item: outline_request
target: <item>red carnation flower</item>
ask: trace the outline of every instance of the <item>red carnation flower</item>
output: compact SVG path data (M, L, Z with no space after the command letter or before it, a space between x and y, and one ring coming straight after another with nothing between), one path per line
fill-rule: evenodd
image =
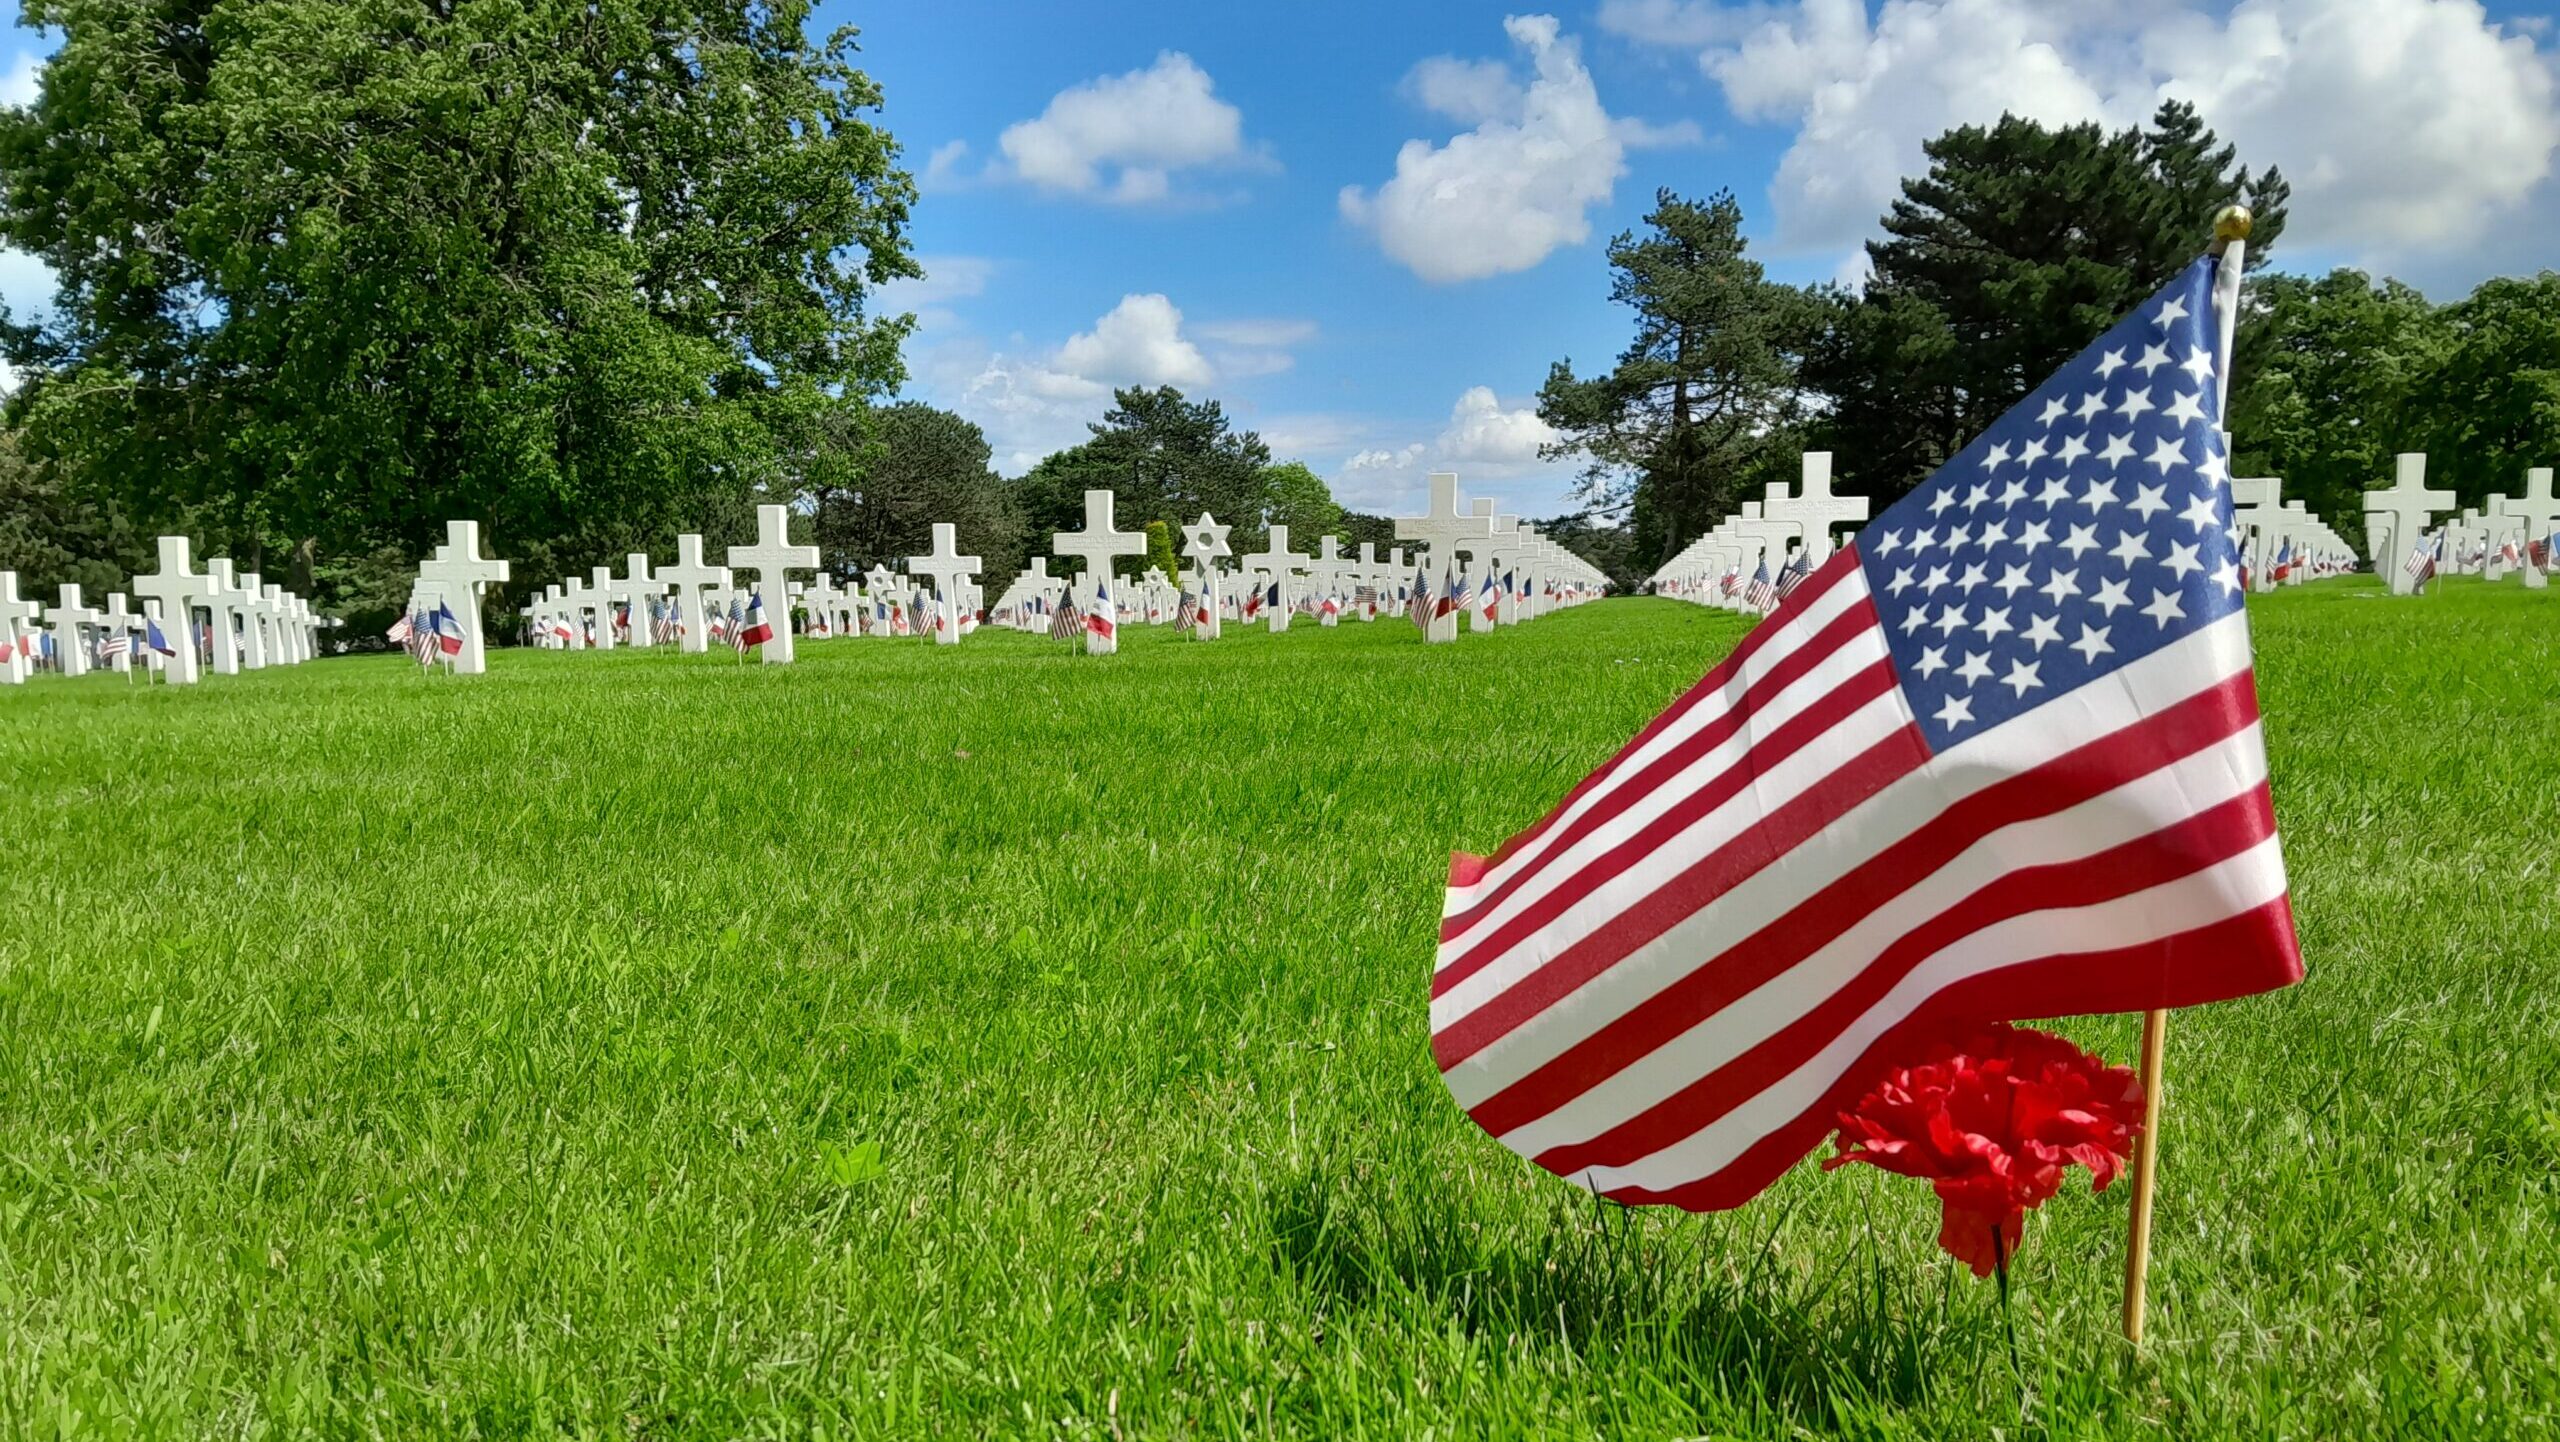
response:
M2112 1066L2052 1033L2000 1024L1932 1044L1921 1062L1894 1068L1879 1087L1842 1115L1836 1155L1823 1161L1824 1170L1862 1161L1897 1174L1930 1179L1942 1204L1941 1247L1984 1278L2002 1266L2022 1239L2024 1214L2058 1192L2065 1166L2078 1162L2094 1175L2094 1190L2103 1190L2120 1173L2145 1118L2144 1097L2131 1069Z

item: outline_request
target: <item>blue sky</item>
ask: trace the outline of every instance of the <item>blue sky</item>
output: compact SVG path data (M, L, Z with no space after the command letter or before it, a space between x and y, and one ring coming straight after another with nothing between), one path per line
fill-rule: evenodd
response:
M2452 296L2486 276L2548 264L2560 225L2560 91L2550 7L2403 0L1629 0L1538 10L1461 3L1045 4L976 0L827 0L817 24L862 26L862 63L887 89L883 116L925 185L912 235L931 276L886 298L921 317L907 392L979 421L1009 474L1082 435L1115 385L1165 383L1218 398L1284 456L1305 459L1361 509L1408 507L1438 467L1532 515L1568 508L1572 469L1535 457L1545 433L1528 406L1551 361L1604 367L1624 339L1601 250L1667 186L1694 195L1729 186L1744 202L1756 250L1782 280L1856 279L1858 246L1927 135L2011 109L2047 121L2140 119L2166 94L2193 100L2253 164L2279 163L2297 186L2287 265L2364 264ZM42 300L42 267L0 254L0 291L16 309ZM26 95L41 37L16 31L0 89Z

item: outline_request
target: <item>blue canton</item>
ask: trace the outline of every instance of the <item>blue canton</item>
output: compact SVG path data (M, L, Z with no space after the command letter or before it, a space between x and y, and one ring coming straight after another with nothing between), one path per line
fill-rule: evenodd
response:
M1857 546L1899 677L1929 744L1939 750L2033 710L2243 608L2244 594L2217 395L2211 297L2215 262L2203 258L2090 346L1858 536Z

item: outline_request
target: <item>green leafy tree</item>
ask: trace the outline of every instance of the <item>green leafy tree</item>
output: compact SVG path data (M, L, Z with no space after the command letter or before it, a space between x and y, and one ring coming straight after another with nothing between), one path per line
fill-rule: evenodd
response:
M2451 486L2466 506L2477 506L2491 493L2518 494L2526 467L2560 464L2560 272L2546 270L2533 277L2497 277L2437 313L2437 359L2414 382L2412 437L2429 455L2429 482Z
M16 572L21 598L52 601L63 584L80 584L93 602L120 588L137 567L147 569L148 544L110 503L64 490L57 477L24 459L15 434L0 431L0 571Z
M1626 527L1612 525L1597 519L1587 510L1535 522L1542 536L1558 544L1607 575L1621 592L1632 592L1651 572L1654 566L1637 552L1635 534Z
M1146 523L1145 531L1147 546L1145 565L1169 577L1177 576L1179 569L1168 523L1161 520L1152 520Z
M1112 406L1084 444L1045 457L1017 483L1018 501L1034 546L1044 544L1051 532L1082 529L1084 490L1112 490L1121 526L1148 520L1188 521L1205 510L1237 529L1230 542L1240 550L1258 542L1267 502L1264 471L1270 464L1269 448L1254 431L1235 432L1217 401L1191 402L1173 387L1117 390Z
M1609 371L1588 377L1577 374L1569 358L1554 364L1539 396L1539 415L1561 434L1547 454L1579 458L1584 464L1582 495L1601 511L1636 511L1654 555L1666 557L1728 513L1799 417L1798 358L1817 334L1823 310L1801 290L1766 280L1762 267L1745 254L1741 208L1728 191L1695 202L1663 190L1641 234L1622 232L1608 246L1612 300L1632 310L1636 334Z
M1265 502L1262 519L1265 527L1275 524L1288 526L1295 544L1335 532L1344 514L1325 481L1304 463L1293 461L1265 467L1261 479Z
M2244 317L2236 332L2229 421L2235 444L2234 474L2278 476L2288 499L2300 499L2346 536L2361 536L2359 491L2390 478L2394 452L2423 447L2428 437L2415 399L2446 351L2447 335L2436 308L2414 289L2393 281L2374 286L2362 273L2342 269L2319 279L2270 273L2253 278L2244 291Z
M807 493L813 504L811 533L830 569L849 577L880 563L903 569L907 558L928 551L934 523L952 523L960 550L981 557L985 576L1011 578L1024 564L1025 541L1015 490L990 467L991 448L979 426L955 414L914 401L872 409L844 403L835 409L838 424L826 433L824 448L809 456Z
M2275 169L2255 176L2180 102L2168 102L2146 128L2109 133L2094 124L2051 129L2010 115L1991 127L1961 127L1927 142L1928 173L1906 181L1882 223L1886 236L1866 246L1873 272L1859 297L1837 296L1838 316L1806 359L1805 380L1825 401L1814 437L1839 455L1844 481L1882 501L1893 500L1929 474L2065 361L2204 250L2211 217L2223 204L2243 200L2256 213L2250 260L2262 263L2283 229L2289 186Z
M212 544L308 584L319 555L422 550L449 517L474 516L530 576L609 556L798 484L781 436L808 413L892 387L909 319L870 315L869 288L915 270L903 230L914 191L890 136L867 118L882 95L853 63L853 31L811 41L805 0L29 0L24 19L61 35L33 106L0 111L0 239L48 260L61 280L49 318L7 326L0 348L27 379L11 404L31 458L57 472L66 492L113 503L143 526L190 525Z

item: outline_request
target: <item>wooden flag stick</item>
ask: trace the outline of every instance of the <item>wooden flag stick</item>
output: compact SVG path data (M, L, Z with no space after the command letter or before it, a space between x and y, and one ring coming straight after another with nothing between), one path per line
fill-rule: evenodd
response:
M2162 1087L2167 1010L2154 1008L2145 1014L2139 1075L2145 1101L2144 1125L2136 1141L2123 1310L2123 1330L2128 1341L2139 1347L2145 1331L2147 1274L2158 1143L2164 1110Z
M2128 1341L2138 1346L2144 1337L2151 1220L2156 1181L2158 1142L2165 1111L2164 1061L2167 1010L2157 1007L2145 1013L2139 1076L2145 1100L2145 1122L2136 1143L2123 1306L2123 1330ZM2218 350L2215 374L2218 416L2227 416L2229 383L2247 241L2253 217L2245 207L2230 204L2215 216L2213 252L2218 258L2213 297L2216 313Z

